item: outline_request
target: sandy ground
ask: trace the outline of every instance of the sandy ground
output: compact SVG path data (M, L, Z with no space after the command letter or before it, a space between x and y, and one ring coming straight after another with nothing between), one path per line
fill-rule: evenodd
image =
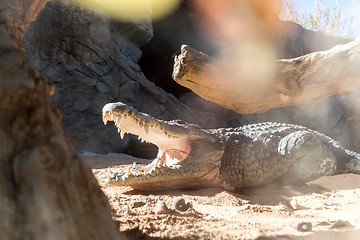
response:
M195 190L170 190L158 192L140 192L127 188L107 186L103 181L109 171L117 171L125 168L134 161L145 164L144 160L137 159L123 154L107 154L109 155L83 156L84 160L90 165L104 192L108 197L112 210L113 219L119 224L119 229L125 232L133 239L286 239L336 239L351 240L360 239L360 175L350 174L345 174L321 178L300 186L283 186L272 184L258 188L240 190L236 192L229 192L219 188L207 188ZM184 197L185 201L191 203L192 207L185 211L174 210L173 203L174 198L180 196ZM155 215L155 205L159 199L169 207L168 213ZM312 226L311 231L300 232L296 227L307 226L309 221Z

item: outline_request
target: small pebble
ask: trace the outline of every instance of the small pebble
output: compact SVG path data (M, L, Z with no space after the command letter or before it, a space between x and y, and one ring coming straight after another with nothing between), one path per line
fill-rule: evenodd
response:
M353 228L354 226L352 224L351 225L349 221L338 220L330 226L331 229L344 228Z
M141 207L145 205L145 203L140 201L134 201L136 202L131 202L130 205L131 208L136 208Z
M290 206L291 206L293 210L298 210L299 209L299 205L297 201L298 200L292 199L290 202Z
M161 231L165 231L166 229L166 224L162 224L161 226L160 224L159 230Z
M181 211L185 211L189 209L191 205L190 203L186 203L183 197L176 197L173 202L173 205L176 210Z
M163 201L159 200L158 200L155 206L155 215L162 214L166 214L169 210L168 208Z
M294 224L294 229L295 227L298 231L303 232L308 232L312 231L312 223L308 221L301 221L303 222L298 222Z
M329 222L323 221L319 223L315 226L327 226L331 225Z
M241 211L249 210L251 207L251 205L249 204L245 204L239 207L240 212Z

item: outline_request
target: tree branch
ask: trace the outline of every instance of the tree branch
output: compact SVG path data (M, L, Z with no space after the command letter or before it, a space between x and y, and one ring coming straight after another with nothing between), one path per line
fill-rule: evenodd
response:
M185 45L181 49L181 54L175 58L173 73L174 80L183 86L189 88L200 96L239 113L259 113L274 108L311 102L311 101L328 97L336 94L355 90L360 87L360 39L346 44L336 46L326 51L316 52L292 59L277 60L273 66L273 72L260 79L257 72L263 71L262 65L255 62L251 69L254 74L243 74L243 69L236 63L226 63L218 61L203 53L197 51ZM268 63L266 67L271 67L273 63ZM252 61L248 57L246 61Z

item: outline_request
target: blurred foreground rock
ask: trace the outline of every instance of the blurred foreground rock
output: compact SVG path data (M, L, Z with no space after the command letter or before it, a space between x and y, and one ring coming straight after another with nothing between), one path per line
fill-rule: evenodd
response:
M110 207L94 176L86 164L81 160L72 147L62 128L61 115L52 105L50 98L50 89L46 82L32 67L22 47L17 44L24 37L19 30L16 35L11 35L11 29L17 28L13 20L21 17L21 12L29 12L26 8L35 4L24 5L24 11L13 11L14 7L20 6L24 1L12 0L0 2L0 149L0 239L32 239L36 240L49 239L72 239L76 240L89 239L125 239L115 226L110 214Z

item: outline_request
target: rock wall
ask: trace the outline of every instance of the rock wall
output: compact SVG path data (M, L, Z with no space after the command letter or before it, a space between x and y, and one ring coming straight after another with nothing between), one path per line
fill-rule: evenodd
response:
M63 116L64 129L71 139L76 149L80 152L88 151L100 153L136 151L139 143L132 137L126 137L122 141L113 126L104 126L101 117L102 107L109 102L121 101L133 106L140 110L163 119L179 119L209 127L215 127L221 117L206 112L194 111L160 88L146 79L137 63L141 55L140 46L148 42L152 35L152 28L151 21L132 23L116 22L105 17L101 17L79 8L55 1L47 3L35 22L31 23L25 34L25 47L33 64L50 83L55 85L56 89L52 98L56 107L62 112Z

